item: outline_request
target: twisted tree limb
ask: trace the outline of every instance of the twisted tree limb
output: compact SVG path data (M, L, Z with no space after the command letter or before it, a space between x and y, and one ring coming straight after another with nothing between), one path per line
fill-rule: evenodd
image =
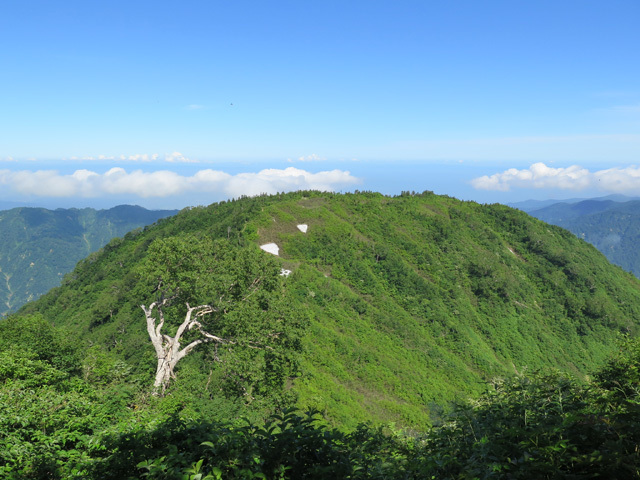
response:
M210 305L201 305L192 307L187 303L187 312L183 321L178 328L174 337L161 333L165 321L163 311L163 307L169 303L170 299L163 299L158 302L153 302L148 306L140 305L145 314L148 333L155 350L157 358L157 367L154 385L154 394L163 395L171 379L175 378L174 370L177 363L194 349L198 345L211 342L222 343L232 343L227 340L207 332L199 320L204 316L218 311ZM195 328L203 337L194 340L181 349L180 341L185 331Z

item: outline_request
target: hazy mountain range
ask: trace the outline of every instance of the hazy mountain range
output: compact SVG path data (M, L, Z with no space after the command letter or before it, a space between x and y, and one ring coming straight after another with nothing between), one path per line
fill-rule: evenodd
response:
M568 202L555 203L538 209L529 210L529 214L546 222L566 228L577 236L592 244L599 250L613 263L640 277L640 200L617 196Z
M558 204L574 204L586 201L610 201L622 203L633 200L640 200L640 197L630 197L618 194L613 194L608 196L589 198L575 198L559 200L560 199L532 200L528 200L520 202L509 203L508 205L528 213L547 207Z
M90 208L49 210L42 208L19 207L0 211L0 315L5 314L38 297L59 284L64 275L71 271L77 262L103 246L115 237L120 237L132 230L153 223L159 219L175 214L178 211L162 210L154 211L135 206L127 206L123 205L106 210L95 210Z

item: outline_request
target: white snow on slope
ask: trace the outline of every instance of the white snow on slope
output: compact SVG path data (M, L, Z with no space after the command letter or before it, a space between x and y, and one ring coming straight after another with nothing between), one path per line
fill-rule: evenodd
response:
M260 246L261 249L267 252L277 256L279 255L279 248L277 244L273 243L269 243Z

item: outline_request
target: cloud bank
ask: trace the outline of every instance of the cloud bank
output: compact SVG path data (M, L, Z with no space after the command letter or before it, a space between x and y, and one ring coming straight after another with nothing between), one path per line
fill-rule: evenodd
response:
M109 160L115 160L144 163L153 162L159 160L162 156L156 153L150 154L144 153L146 154L136 154L126 155L122 154L118 156L108 155L86 156L79 157L77 156L73 156L69 157L69 160L78 161L78 160L89 161L102 160L100 161ZM164 155L164 161L171 163L197 163L199 161L185 157L182 153L175 151ZM14 160L10 157L6 157L5 161Z
M336 170L313 173L292 167L284 169L266 169L256 173L242 173L235 175L209 169L201 170L190 176L184 176L172 171L164 170L149 172L138 170L129 172L117 166L102 174L84 169L65 175L54 170L20 171L0 170L0 185L4 189L9 189L16 193L41 197L67 198L71 197L92 198L116 195L133 195L143 198L168 197L191 193L200 193L213 192L233 198L243 195L249 196L306 189L326 191L333 191L360 183L359 179L351 175L348 171Z
M309 154L311 155L302 156L298 157L297 160L299 162L306 162L323 161L327 159L316 154ZM290 159L287 160L290 162L294 162L294 160Z
M585 168L575 165L564 168L557 168L549 167L543 163L534 163L529 168L519 170L514 168L488 176L487 175L473 179L470 185L479 190L507 191L520 188L547 189L554 189L576 191L581 191L589 189L596 189L600 191L614 193L640 193L640 167L633 166L623 167L616 167L592 172Z

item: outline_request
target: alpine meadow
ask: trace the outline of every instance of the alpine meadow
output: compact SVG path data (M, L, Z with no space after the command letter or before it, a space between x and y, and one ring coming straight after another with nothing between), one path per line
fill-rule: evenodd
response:
M302 191L294 193L248 197L185 210L114 240L79 263L60 285L0 322L0 475L10 479L403 478L630 478L638 476L640 345L635 339L640 323L640 280L607 261L594 247L569 232L502 205L481 205L427 192L406 192L393 197L371 192L343 194Z

